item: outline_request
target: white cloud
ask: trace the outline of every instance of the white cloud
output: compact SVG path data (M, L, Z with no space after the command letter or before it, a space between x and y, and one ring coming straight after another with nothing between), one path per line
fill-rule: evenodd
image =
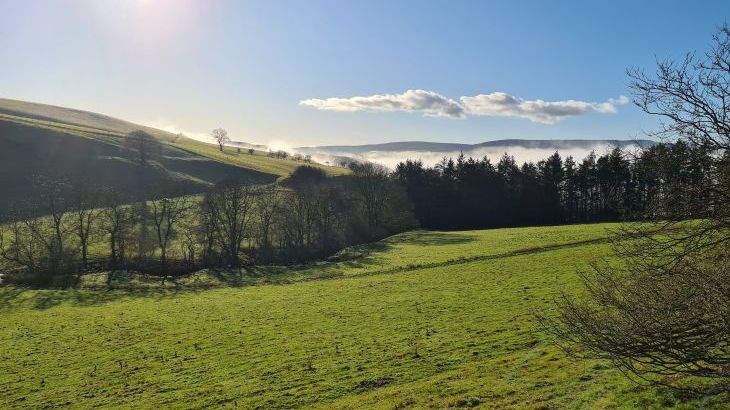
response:
M557 101L531 100L526 100L501 92L495 92L490 94L481 94L473 97L461 96L461 101L465 109L470 115L485 116L502 116L526 118L534 122L553 124L567 117L583 115L590 112L605 113L616 113L616 105L628 103L628 98L624 96L601 103L596 103L574 100Z
M628 98L624 96L599 103L571 100L558 101L526 100L501 92L471 96L462 96L459 103L433 91L419 90L409 90L401 94L380 94L347 98L308 99L300 101L300 105L310 106L322 110L349 112L362 111L393 112L397 111L410 112L420 112L427 116L444 117L455 119L464 119L467 115L478 116L499 116L525 118L534 122L553 124L568 117L583 115L590 112L601 113L616 113L616 105L622 105L628 103Z
M309 99L300 101L301 105L311 106L320 110L342 111L347 112L366 111L393 112L397 111L412 112L420 112L427 116L444 117L455 119L465 118L464 107L457 102L432 91L418 90L409 90L401 94L389 94L365 96L358 96L346 98Z

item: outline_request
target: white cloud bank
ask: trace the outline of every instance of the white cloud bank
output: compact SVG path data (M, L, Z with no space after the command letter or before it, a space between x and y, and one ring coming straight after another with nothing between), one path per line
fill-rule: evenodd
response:
M379 94L368 96L358 96L346 98L309 99L300 101L300 105L310 106L322 110L351 112L358 111L393 112L399 111L408 112L420 112L427 116L444 117L455 119L465 118L465 111L463 106L457 102L432 91L420 90L409 90L401 94Z
M496 116L526 118L531 121L546 124L553 124L568 117L583 115L590 112L601 113L616 113L616 105L622 105L628 103L628 98L623 96L600 103L571 100L558 101L526 100L501 92L471 96L462 96L459 103L433 91L419 90L409 90L401 94L380 94L347 98L308 99L300 101L300 105L310 106L320 110L351 112L360 111L385 112L420 112L427 116L463 119L468 115L475 116Z
M573 100L558 101L526 100L501 92L495 92L490 94L482 94L472 97L461 97L462 104L470 115L487 116L501 116L525 118L535 122L547 124L553 124L567 117L583 115L590 112L605 113L615 113L617 105L628 103L628 98L624 96L601 103L596 103Z

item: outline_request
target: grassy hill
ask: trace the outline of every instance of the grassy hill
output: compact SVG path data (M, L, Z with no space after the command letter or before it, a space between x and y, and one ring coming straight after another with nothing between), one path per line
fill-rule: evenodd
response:
M256 150L253 154L249 154L246 148L238 152L238 148L234 147L226 146L221 153L218 146L191 139L179 139L170 145L190 152L196 154L225 163L282 177L290 175L296 168L305 164L304 162L291 159L280 159L270 157L267 152ZM321 168L331 175L344 175L350 172L347 168L334 167L312 162L305 165Z
M124 190L139 186L142 180L149 182L168 176L185 183L192 192L199 191L225 178L240 178L256 183L270 183L280 177L288 175L303 162L271 158L259 150L252 155L245 150L241 154L231 147L221 153L216 146L99 114L66 108L5 99L0 99L0 189L3 194L0 198L0 213L17 200L32 198L37 195L29 181L30 177L43 172L60 173L83 173L97 177L108 187ZM132 159L133 153L123 148L124 139L129 132L139 129L146 130L163 143L163 153L150 166L143 169ZM346 170L314 164L334 174L343 174Z
M635 386L604 362L574 362L553 346L535 324L533 312L549 312L559 291L580 292L577 273L597 257L611 257L605 238L609 224L460 232L408 232L377 243L347 250L326 262L299 268L267 268L246 274L203 272L181 280L167 291L39 290L0 288L0 362L1 408L69 407L170 408L320 408L325 409L488 408L495 409L622 408L722 408L722 401L683 401L666 391ZM222 285L235 276L239 283L259 285L200 290L203 286Z
M0 114L23 119L30 122L36 122L50 124L56 127L61 127L65 126L71 128L91 130L96 132L114 135L124 135L136 130L144 130L162 140L172 141L176 136L168 132L136 124L101 114L80 110L43 104L8 99L0 98Z

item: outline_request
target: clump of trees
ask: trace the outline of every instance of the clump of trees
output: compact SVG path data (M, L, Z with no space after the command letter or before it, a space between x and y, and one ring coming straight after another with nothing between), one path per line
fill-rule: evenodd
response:
M140 166L146 166L150 160L155 158L162 154L163 149L160 141L147 132L140 130L136 130L128 134L125 138L123 143L124 147L136 154L134 156Z
M283 150L279 150L273 151L270 150L267 155L272 158L282 159L286 159L289 158L289 153Z
M425 167L420 161L406 161L397 165L395 173L407 191L417 217L424 227L435 229L464 229L643 219L647 217L663 215L667 212L657 212L655 204L668 195L673 196L676 202L688 199L685 194L715 176L707 165L709 150L680 141L672 144L659 144L646 148L640 153L627 153L617 148L601 156L592 153L579 162L570 156L564 159L557 152L541 162L518 165L512 157L506 154L494 165L488 158L479 159L467 158L462 155L455 159L445 159L433 167ZM682 217L698 217L700 210L681 209Z
M170 178L156 186L145 187L152 199L129 201L134 195L106 191L92 179L84 177L44 177L35 179L44 194L35 203L19 206L7 230L0 230L0 271L7 273L5 280L45 286L74 286L83 273L102 270L132 270L160 277L163 283L167 278L205 268L239 268L256 264L282 264L301 263L328 256L347 246L373 240L414 227L416 223L404 193L397 180L387 171L376 173L358 169L346 178L330 177L318 168L302 166L280 185L254 186L238 180L222 181L202 196L185 195L184 187ZM378 198L362 188L370 183L378 186Z

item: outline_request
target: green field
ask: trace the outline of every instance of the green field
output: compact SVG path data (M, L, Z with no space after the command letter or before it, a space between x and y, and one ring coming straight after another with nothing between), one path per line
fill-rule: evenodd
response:
M344 252L329 261L307 267L267 269L240 273L240 284L253 283L258 285L203 290L216 276L239 277L239 273L203 273L178 281L176 290L128 291L112 290L26 290L0 287L0 387L0 408L91 408L103 406L125 408L321 408L325 409L488 408L500 409L619 408L722 408L721 399L684 401L666 391L636 386L605 362L573 361L555 348L535 324L534 313L553 310L553 299L560 291L579 292L578 271L597 258L611 256L605 230L616 225L578 225L572 226L456 232L414 231Z

